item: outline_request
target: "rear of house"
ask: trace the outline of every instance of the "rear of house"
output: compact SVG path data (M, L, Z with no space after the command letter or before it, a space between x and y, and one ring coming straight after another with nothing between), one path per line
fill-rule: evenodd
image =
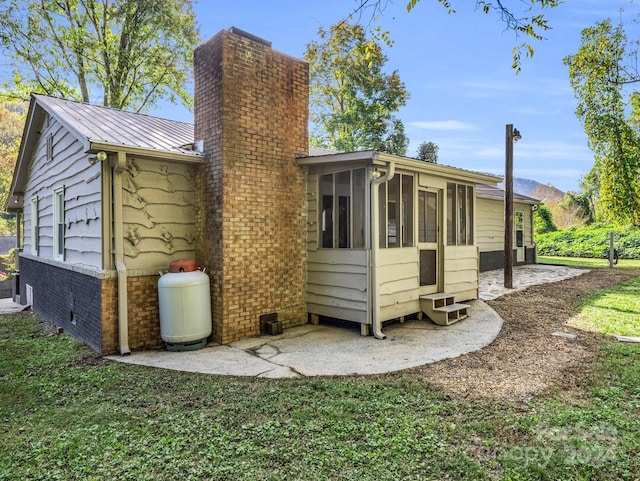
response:
M204 43L195 51L195 126L36 94L32 98L9 201L10 208L23 217L24 237L19 263L19 300L103 354L161 345L157 287L158 275L175 259L189 259L206 268L211 281L212 340L225 343L266 332L266 321L278 317L287 329L327 315L361 324L362 333L382 337L382 322L415 313L428 312L437 304L446 324L457 320L466 300L478 297L479 225L477 184L497 184L499 177L372 151L308 155L308 64L272 49L270 43L232 27Z

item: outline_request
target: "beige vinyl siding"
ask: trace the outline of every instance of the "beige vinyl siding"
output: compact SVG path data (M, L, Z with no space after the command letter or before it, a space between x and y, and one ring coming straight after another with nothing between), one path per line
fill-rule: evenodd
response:
M477 213L476 222L476 237L478 246L481 252L485 252L500 251L504 250L504 202L502 198L498 199L490 199L477 197L476 208ZM533 234L530 204L514 201L513 212L520 211L524 212L524 240L526 248L533 246ZM515 234L513 240L515 249L516 243Z
M307 309L309 313L317 314L366 324L367 294L367 252L363 250L339 249L322 249L309 252L307 274Z
M444 288L444 292L451 294L455 294L456 301L472 299L476 299L478 294L478 247L474 245L472 246L444 246L444 260L446 269L444 275L445 279Z
M101 200L100 165L90 165L82 143L75 139L55 118L51 118L48 127L46 119L43 121L42 132L29 167L30 174L25 193L25 199L37 196L39 216L39 240L38 257L54 260L53 191L59 187L64 187L65 263L82 265L102 269L101 228ZM25 253L31 253L31 209L25 209ZM47 160L47 139L51 135L52 160Z
M419 260L417 248L395 248L393 249L380 249L377 254L378 255L376 275L376 282L378 286L380 317L383 321L414 313L419 311Z
M195 167L190 165L144 159L130 159L123 175L123 207L125 263L129 269L166 269L172 260L183 258L195 259Z
M476 240L481 252L486 252L502 250L504 247L504 204L502 200L495 200L487 199L477 196L476 199Z

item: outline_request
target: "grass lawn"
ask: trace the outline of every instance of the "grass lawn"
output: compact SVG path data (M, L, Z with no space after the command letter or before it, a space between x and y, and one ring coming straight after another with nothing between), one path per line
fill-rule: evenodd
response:
M576 381L576 389L547 391L526 401L467 400L434 390L405 373L366 377L286 379L278 380L213 376L162 370L104 361L86 347L64 335L47 335L34 315L24 314L0 317L0 480L283 480L400 480L636 480L640 478L640 345L604 342L596 368ZM638 305L628 305L629 295L638 298L638 280L586 297L584 309L600 309L605 301L610 318L626 318L632 309L637 330Z
M640 278L636 278L604 291L587 297L584 301L584 305L579 315L569 320L569 324L580 329L612 335L618 335L640 337Z
M538 263L543 264L547 264L562 265L580 267L608 267L609 263L608 259L590 258L557 257L550 256L538 256L537 259ZM614 268L640 269L640 260L636 259L620 259Z

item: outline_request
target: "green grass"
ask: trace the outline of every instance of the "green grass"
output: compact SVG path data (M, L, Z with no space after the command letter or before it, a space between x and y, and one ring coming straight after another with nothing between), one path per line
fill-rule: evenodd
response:
M568 321L570 325L586 330L609 335L618 335L640 337L640 278L636 278L626 282L597 293L586 298L580 314Z
M609 263L608 259L588 258L567 257L545 256L539 256L537 258L538 263L545 264L562 265L576 267L609 267ZM620 259L614 268L640 269L640 259Z
M280 380L225 377L176 372L104 361L68 336L45 336L35 316L25 314L0 317L0 480L226 480L233 479L264 480L300 479L305 480L443 480L636 480L640 475L640 345L605 343L597 367L582 384L589 387L579 393L545 392L527 402L468 401L433 390L407 373L367 377L286 379ZM599 304L604 297L595 295L586 300L586 309ZM611 316L627 315L614 309Z

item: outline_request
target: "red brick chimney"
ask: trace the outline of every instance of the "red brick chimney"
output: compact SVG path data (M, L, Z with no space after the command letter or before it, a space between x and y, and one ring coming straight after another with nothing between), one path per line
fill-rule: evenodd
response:
M199 264L207 267L211 273L213 333L214 339L223 344L261 332L261 316L274 313L288 326L306 323L305 288L306 266L306 245L305 172L296 164L295 155L308 152L308 64L273 50L270 43L232 27L220 32L194 51L195 101L195 139L204 141L205 164L201 168L197 181L196 209L197 239L196 255Z

